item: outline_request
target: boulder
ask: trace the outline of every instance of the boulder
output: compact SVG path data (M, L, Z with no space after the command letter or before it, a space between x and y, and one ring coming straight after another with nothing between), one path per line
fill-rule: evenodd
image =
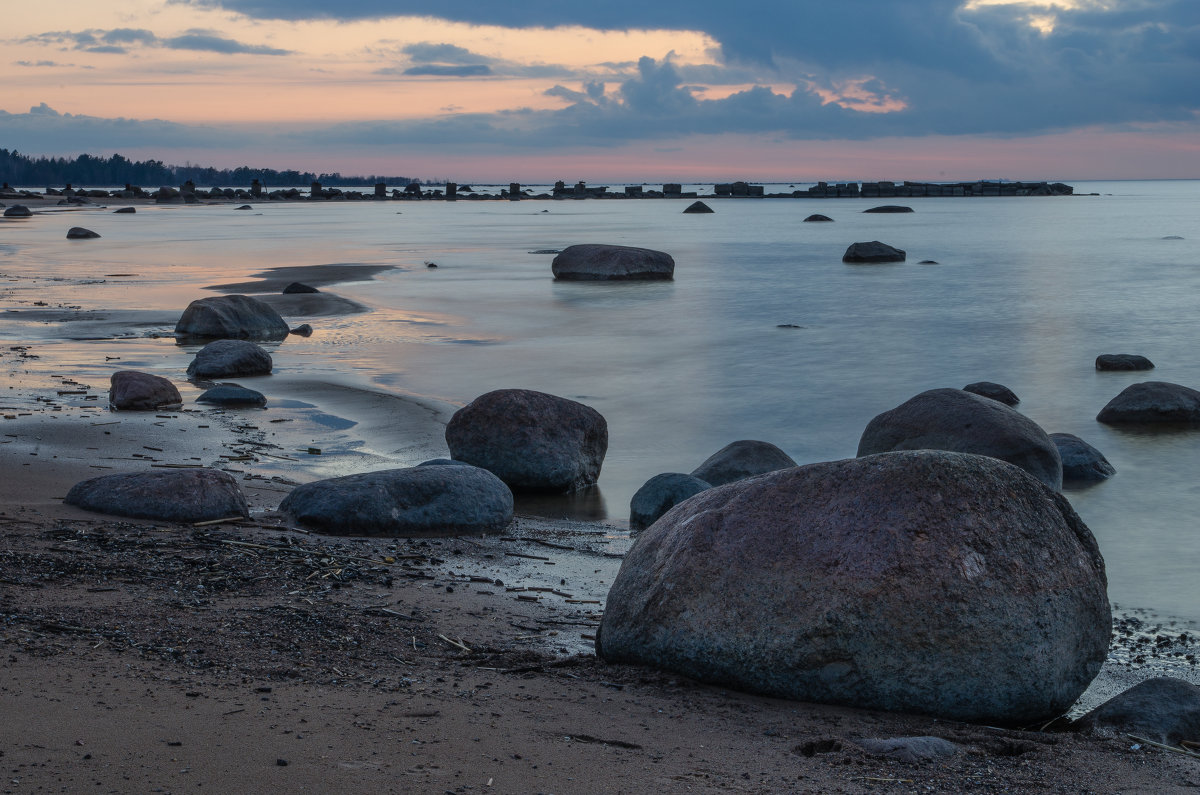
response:
M286 286L282 291L283 294L303 294L316 293L320 292L318 288L298 282L293 282Z
M196 398L196 402L231 407L262 407L266 405L267 399L262 393L236 385L221 385L207 390Z
M450 536L501 532L512 521L513 497L508 487L490 472L473 466L428 465L366 473L313 482L296 487L282 502L279 509L303 524L325 533L341 535L429 536Z
M254 343L246 340L220 339L205 345L197 354L187 369L188 378L210 379L215 378L262 375L269 374L273 366L272 358L266 350Z
M880 213L884 214L901 213L910 213L914 212L912 208L907 206L891 205L884 205L867 209L862 211L864 213Z
M861 436L857 453L859 457L896 450L934 449L983 455L1009 462L1025 470L1050 488L1059 489L1062 483L1062 466L1058 450L1045 431L1030 419L997 401L957 389L934 389L919 394L899 406L873 418Z
M597 655L611 662L645 664L723 686L797 700L933 715L942 718L999 725L1025 725L1058 716L1085 690L1105 660L1111 627L1104 563L1092 534L1064 499L1018 468L984 456L927 450L900 452L791 468L707 490L676 506L636 538L611 588L596 644Z
M708 205L701 201L696 201L683 210L683 214L713 213L714 212Z
M112 515L186 523L191 523L238 516L248 516L248 506L236 480L227 473L215 469L195 468L105 475L77 483L67 494L64 502L95 512Z
M850 245L843 256L843 262L850 263L876 263L903 262L906 258L905 251L877 241L857 242Z
M965 391L995 400L1011 407L1017 405L1020 401L1017 395L1009 388L997 383L984 381L969 384L961 388Z
M312 335L313 329L310 324L305 323L291 329L290 334L304 337L308 337Z
M831 222L835 219L822 214L812 214L804 219L804 222Z
M596 410L577 402L533 390L505 389L486 393L456 412L447 425L445 436L452 458L489 470L515 490L566 492L594 484L598 478L608 444L607 422Z
M131 206L126 206L114 210L114 214L132 214L136 213L136 208Z
M88 229L81 227L71 227L66 234L66 239L88 239L101 238L100 234Z
M289 332L288 325L274 308L260 300L245 295L224 295L195 300L186 308L175 328L175 333L185 337L276 340L285 338Z
M561 280L672 280L675 264L673 258L667 253L644 248L601 244L580 244L569 246L557 255L552 262L552 271L555 278Z
M639 531L646 528L677 504L702 491L709 489L712 485L694 476L681 473L662 473L653 477L643 484L631 499L629 524L632 530Z
M779 448L771 443L753 440L739 440L729 444L709 457L698 467L690 475L714 486L777 470L797 466L796 462Z
M142 372L128 370L113 373L110 379L109 402L115 410L153 410L182 406L182 397L174 384L166 378Z
M23 205L14 205L5 209L3 216L11 218L16 217L20 218L25 217L31 217L33 214L29 208Z
M1154 364L1145 356L1130 354L1103 354L1098 356L1095 362L1095 369L1102 371L1137 371L1154 369Z
M1200 391L1168 382L1149 381L1130 385L1110 401L1095 418L1100 422L1111 424L1200 424Z
M1155 677L1140 683L1100 705L1074 722L1071 728L1088 733L1124 739L1130 734L1152 741L1178 747L1181 740L1196 742L1200 735L1200 687L1184 680L1168 677Z
M1066 433L1053 433L1048 435L1058 449L1062 462L1063 478L1064 482L1093 482L1103 480L1112 476L1116 470L1098 450L1077 436Z

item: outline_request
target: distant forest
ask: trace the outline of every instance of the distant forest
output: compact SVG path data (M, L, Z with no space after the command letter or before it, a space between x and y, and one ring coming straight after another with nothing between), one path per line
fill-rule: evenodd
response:
M399 176L368 176L348 177L336 172L319 174L291 170L257 169L243 166L233 169L222 169L191 165L167 165L158 160L132 161L117 153L108 158L84 154L71 158L32 157L0 148L0 180L13 186L32 187L60 187L68 183L80 187L120 186L130 184L149 189L165 186L178 187L189 179L198 187L248 187L255 178L265 187L304 186L316 181L328 186L371 186L379 182L398 187L423 180Z

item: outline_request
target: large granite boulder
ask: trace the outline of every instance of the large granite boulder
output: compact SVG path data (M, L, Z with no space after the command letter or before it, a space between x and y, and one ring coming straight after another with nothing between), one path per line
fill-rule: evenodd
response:
M900 452L791 468L707 490L676 506L640 535L625 558L609 594L596 645L598 655L607 661L650 665L720 685L797 700L929 714L948 719L1010 725L1042 721L1063 713L1095 677L1105 659L1111 627L1104 563L1091 533L1063 497L1012 465L981 456L929 450Z
M1103 736L1117 736L1124 740L1126 735L1132 734L1151 741L1176 746L1183 740L1194 742L1200 737L1200 687L1184 680L1168 677L1156 677L1144 681L1110 699L1071 724L1074 729Z
M969 384L961 388L965 391L995 400L1011 407L1019 404L1019 398L1012 390L1005 386L994 382L982 381Z
M850 263L878 263L901 262L906 261L906 252L877 240L867 242L857 242L850 245L843 256L843 262Z
M662 473L653 477L640 487L631 499L629 524L632 530L639 531L646 528L677 504L702 491L709 489L712 485L694 476L681 473Z
M561 280L672 280L675 264L673 258L667 253L644 248L602 244L580 244L569 246L557 255L552 262L552 271L555 278Z
M1095 359L1095 369L1102 371L1138 371L1154 369L1154 364L1146 357L1134 354L1102 354Z
M594 484L598 478L608 444L607 422L597 411L578 402L533 390L505 389L486 393L456 412L447 425L445 436L452 458L489 470L515 490L566 492Z
M1168 382L1151 381L1130 385L1110 401L1095 418L1100 422L1111 424L1200 424L1200 391Z
M728 444L705 460L701 465L691 472L691 476L716 486L764 473L795 466L796 462L778 447L768 442L753 440L740 440Z
M902 450L935 449L984 455L1006 461L1024 469L1050 488L1059 489L1062 484L1062 464L1057 448L1044 430L1030 419L997 401L960 390L947 388L930 390L919 394L899 406L873 418L862 434L857 453L859 457L884 452Z
M185 337L276 340L285 338L289 332L288 325L274 308L262 301L245 295L224 295L195 300L186 308L175 328L175 333Z
M1066 433L1052 433L1048 435L1056 446L1061 458L1064 483L1086 483L1100 481L1110 477L1117 472L1100 451L1077 436Z
M195 468L105 475L77 483L67 494L64 502L95 512L126 517L190 523L248 515L248 506L236 480L227 473L215 469Z
M126 370L113 373L110 379L109 402L115 410L155 410L182 406L182 396L172 382L162 377L137 371Z
M265 349L248 340L220 339L209 343L199 350L187 369L187 375L191 378L208 379L230 377L262 375L269 374L273 367L272 357Z
M500 532L512 521L513 497L508 487L490 472L473 466L427 465L359 474L312 482L296 487L282 502L279 509L303 524L325 533L343 535L423 536L451 536Z

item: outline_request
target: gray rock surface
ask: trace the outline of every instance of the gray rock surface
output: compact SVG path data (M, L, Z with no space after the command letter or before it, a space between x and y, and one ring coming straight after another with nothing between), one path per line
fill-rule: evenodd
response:
M552 272L557 280L672 280L675 264L673 258L667 253L644 248L602 244L581 244L569 246L557 255L552 262Z
M683 210L683 214L705 214L714 212L711 207L701 201L696 201Z
M344 535L428 536L450 536L501 532L512 521L513 497L508 487L490 472L473 466L427 465L359 474L308 483L297 487L284 499L279 509L303 524L325 533Z
M67 239L90 239L99 238L102 236L92 230L81 227L71 227L66 234Z
M643 530L677 504L702 491L709 489L712 485L694 476L681 473L661 473L651 478L641 486L631 499L629 524L631 529L637 531Z
M1183 740L1197 742L1200 737L1200 687L1184 680L1167 677L1156 677L1142 682L1102 704L1074 722L1073 729L1099 735L1120 737L1123 741L1128 739L1125 735L1132 734L1151 741L1176 746Z
M850 263L878 263L903 262L906 258L906 252L879 241L869 241L850 244L843 256L843 262Z
M727 445L712 455L690 473L690 475L714 486L720 485L764 473L795 466L796 462L778 447L768 442L753 440L738 440Z
M185 337L273 340L284 339L289 333L288 325L274 308L262 301L245 295L224 295L195 300L186 308L175 328L175 333Z
M804 219L804 222L831 222L835 219L822 214L811 214Z
M873 418L862 434L857 452L858 456L898 450L935 449L984 455L1006 461L1024 469L1050 488L1059 489L1062 484L1062 464L1057 448L1044 430L1027 417L996 401L956 389L934 389L919 394L899 406Z
M445 435L451 458L490 470L514 490L566 492L594 484L598 478L608 444L607 422L596 410L575 401L531 390L505 389L486 393L455 413L447 425Z
M207 390L196 398L196 402L231 407L262 407L266 405L267 401L266 397L260 392L235 385L221 385Z
M215 469L197 468L159 471L111 474L83 481L71 488L65 499L65 503L103 514L177 522L190 523L237 516L248 516L248 506L236 480L227 473Z
M1019 404L1019 398L1010 388L994 382L982 381L969 384L961 388L965 391L995 400L1011 407Z
M120 410L154 410L182 405L182 398L178 390L172 382L165 378L143 372L127 370L113 373L110 379L109 401L113 408Z
M15 217L19 218L24 217L31 217L33 214L29 208L23 205L14 205L4 210L3 216L11 218Z
M1101 481L1110 477L1117 472L1100 451L1077 436L1066 433L1053 433L1048 435L1058 449L1062 463L1063 477L1064 483L1081 483Z
M1130 385L1110 401L1095 418L1100 422L1111 424L1200 424L1200 391L1168 382L1151 381Z
M1144 356L1132 354L1101 354L1095 361L1095 369L1102 371L1138 371L1154 369L1154 364Z
M1060 715L1087 687L1105 660L1111 627L1104 563L1091 533L1063 498L1014 466L986 457L938 451L909 451L791 468L708 490L676 506L637 538L612 585L596 644L598 656L609 661L649 665L724 686L799 700L905 712L997 725L1023 725Z
M269 374L273 366L273 360L269 353L260 346L247 340L233 339L220 339L209 343L199 350L187 369L187 375L191 378L205 379Z

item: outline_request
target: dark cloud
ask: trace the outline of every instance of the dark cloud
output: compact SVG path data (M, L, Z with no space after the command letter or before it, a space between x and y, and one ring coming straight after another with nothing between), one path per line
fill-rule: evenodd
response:
M205 51L230 54L249 54L279 56L291 54L291 51L259 45L249 45L230 39L204 33L190 33L183 35L161 40L161 46L169 49L182 50Z
M118 28L109 30L89 30L77 32L49 32L24 38L23 42L30 43L69 45L73 49L94 53L125 54L129 52L129 45L134 45L182 50L206 51L230 54L289 55L292 51L259 45L251 45L221 37L210 31L192 30L175 37L161 38L146 29Z
M423 64L404 69L403 74L409 76L434 76L457 77L469 77L488 76L493 73L491 68L484 64L462 65L432 64Z
M467 49L456 45L445 43L420 42L408 44L401 48L401 52L410 57L412 61L420 63L432 63L470 65L475 64L489 60L473 53Z

